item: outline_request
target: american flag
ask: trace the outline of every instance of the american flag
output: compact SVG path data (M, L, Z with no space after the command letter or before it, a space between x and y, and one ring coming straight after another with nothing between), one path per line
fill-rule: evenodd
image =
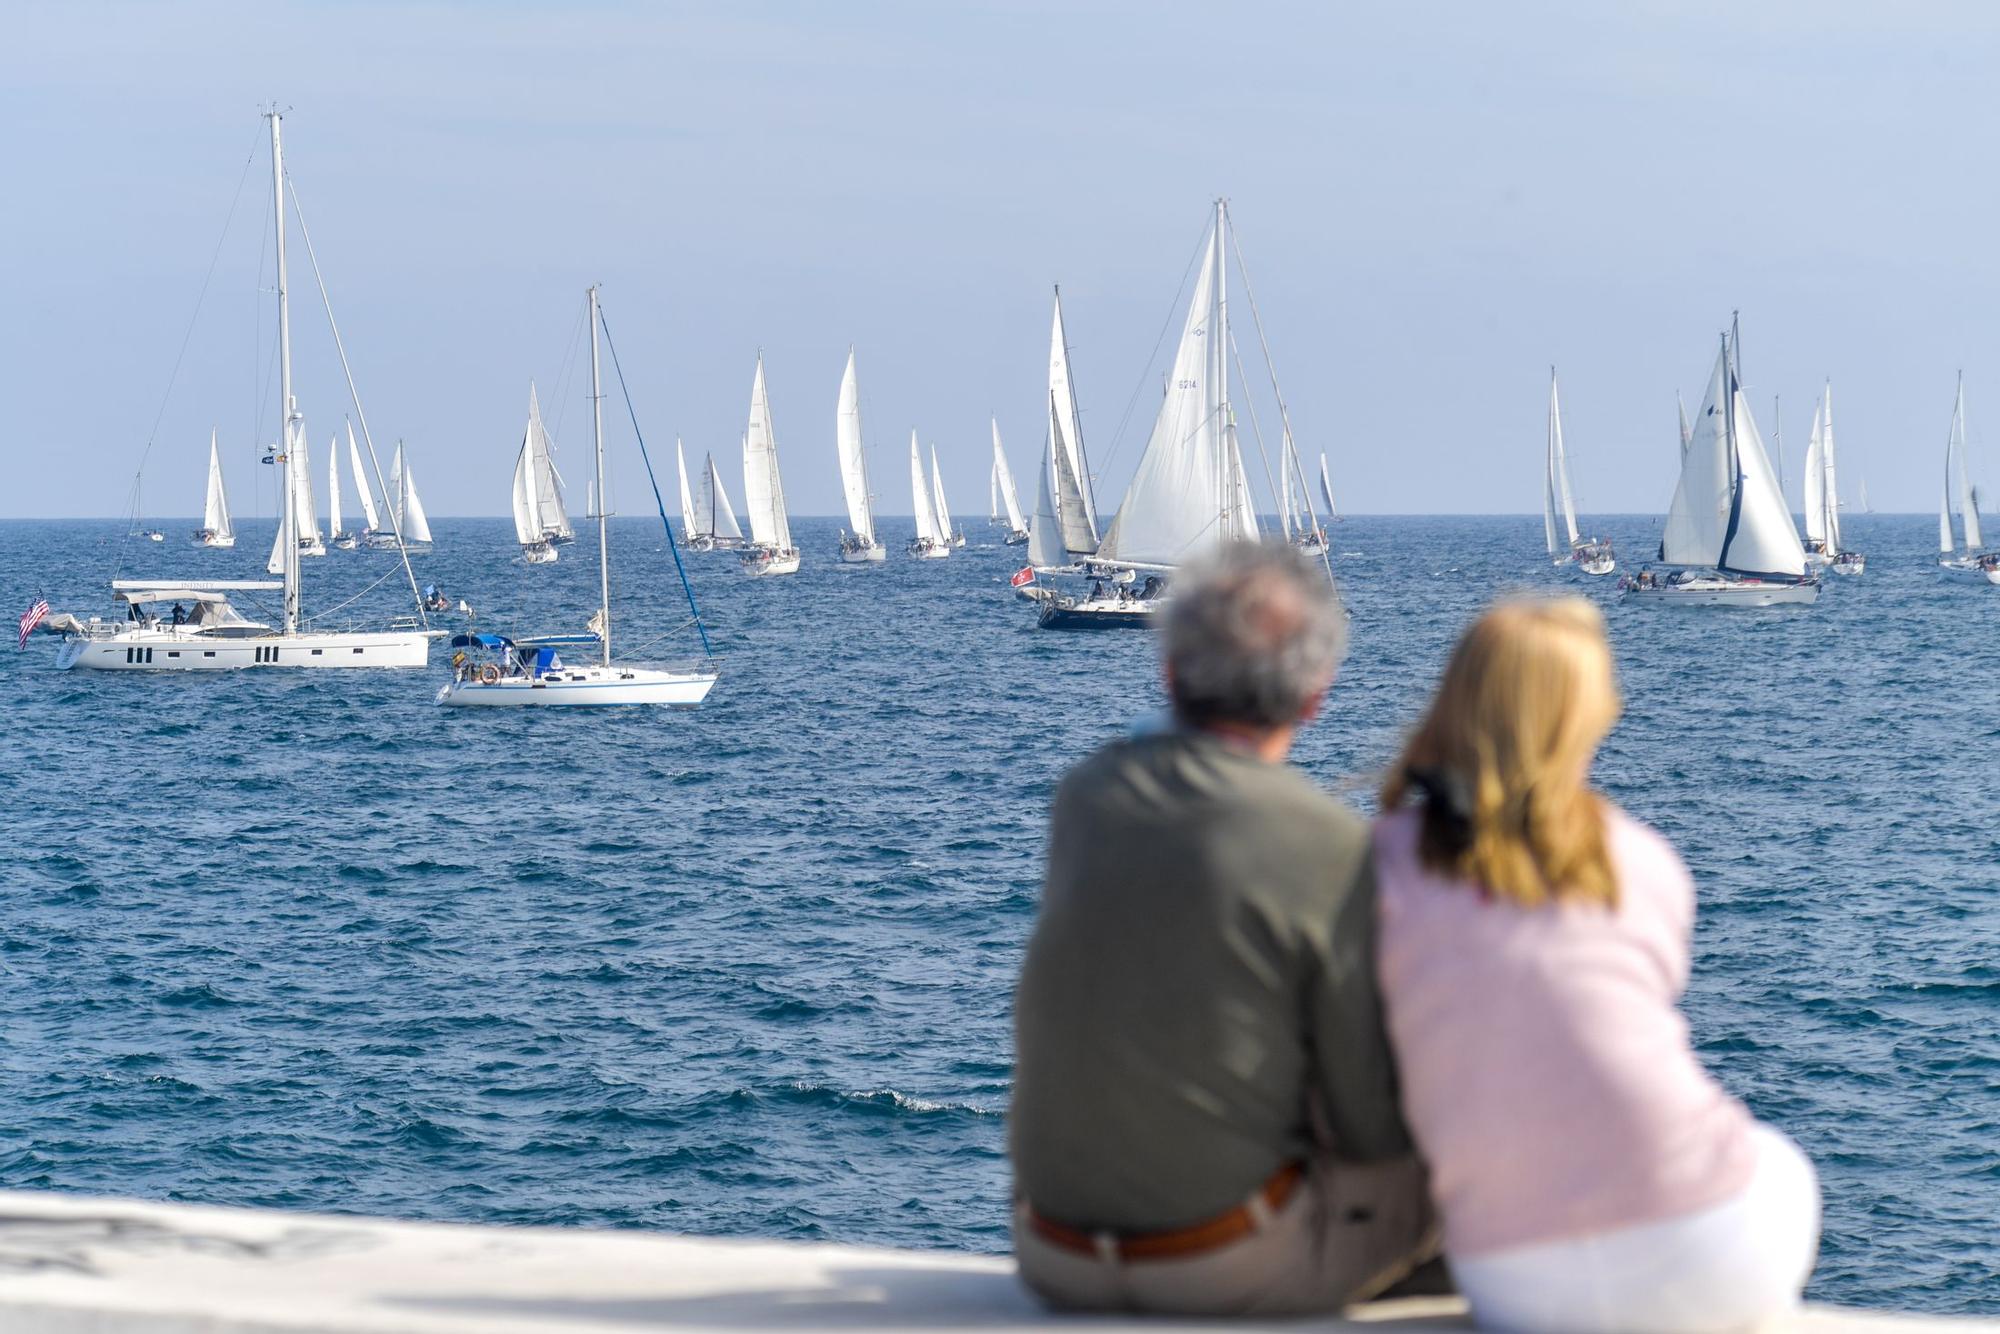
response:
M22 615L19 622L19 649L25 650L29 636L48 614L51 606L45 598L38 598Z

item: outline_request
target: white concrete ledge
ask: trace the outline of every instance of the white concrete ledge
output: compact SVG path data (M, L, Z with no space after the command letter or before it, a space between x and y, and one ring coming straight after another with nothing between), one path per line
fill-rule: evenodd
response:
M1095 1330L1356 1329L1365 1324L1406 1334L1470 1328L1456 1302L1431 1299L1359 1308L1348 1318L1274 1324L1053 1318L1026 1297L1007 1258L754 1241L713 1241L647 1233L418 1224L266 1211L166 1205L51 1194L0 1192L0 1330L13 1334L623 1334L633 1331L853 1329L915 1330L1021 1330L1075 1324ZM1930 1319L1815 1307L1792 1326L1816 1334L2000 1330L2000 1322Z

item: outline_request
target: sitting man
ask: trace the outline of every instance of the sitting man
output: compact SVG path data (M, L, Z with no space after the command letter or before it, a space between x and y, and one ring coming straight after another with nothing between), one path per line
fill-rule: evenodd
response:
M1435 1220L1401 1115L1373 976L1374 904L1369 835L1361 820L1284 763L1297 729L1317 713L1345 642L1343 614L1323 572L1285 546L1236 543L1182 578L1164 616L1164 670L1175 726L1109 744L1070 771L1056 793L1042 903L1016 996L1016 1072L1009 1131L1016 1190L1014 1241L1023 1281L1054 1307L1216 1316L1328 1312L1378 1293L1437 1252Z

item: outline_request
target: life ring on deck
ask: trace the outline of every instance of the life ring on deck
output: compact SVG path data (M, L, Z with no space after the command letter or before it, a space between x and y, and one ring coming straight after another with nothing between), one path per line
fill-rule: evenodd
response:
M501 673L496 664L488 663L482 666L479 671L479 680L482 684L491 685L496 684L500 679Z

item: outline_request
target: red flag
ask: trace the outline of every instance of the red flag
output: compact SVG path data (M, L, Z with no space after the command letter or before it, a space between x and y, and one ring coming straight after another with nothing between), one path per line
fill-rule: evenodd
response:
M1012 587L1018 588L1035 581L1037 575L1032 565L1023 568L1010 578L1010 583Z

